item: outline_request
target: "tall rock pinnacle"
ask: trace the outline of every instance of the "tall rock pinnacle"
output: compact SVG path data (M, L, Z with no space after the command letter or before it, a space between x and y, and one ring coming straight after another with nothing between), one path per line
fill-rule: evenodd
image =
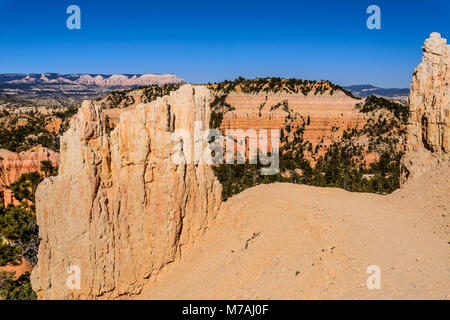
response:
M447 42L439 33L433 32L424 44L422 61L414 72L411 87L409 101L410 118L407 130L408 130L406 152L403 162L402 180L421 174L436 162L449 160L450 148L450 48Z

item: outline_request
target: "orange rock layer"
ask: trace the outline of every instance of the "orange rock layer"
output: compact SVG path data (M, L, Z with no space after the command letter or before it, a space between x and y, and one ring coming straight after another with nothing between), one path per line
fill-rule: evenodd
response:
M318 155L324 154L331 143L342 137L344 131L354 129L361 130L367 122L367 116L356 109L355 105L362 101L343 95L331 96L327 95L315 96L308 96L292 94L248 94L232 93L227 98L226 102L236 109L225 114L220 128L223 132L227 129L281 129L285 127L288 113L280 103L286 101L292 116L296 118L294 124L306 123L303 137L305 142L309 141L314 146L320 144ZM373 155L368 154L366 160L370 162L376 160ZM306 154L307 158L313 159Z
M2 201L4 205L13 204L17 204L17 200L12 196L10 189L5 188L17 180L22 174L35 171L40 171L41 161L49 160L52 161L53 165L57 165L59 161L59 154L41 146L37 146L27 151L19 153L12 152L4 149L0 149L0 201Z

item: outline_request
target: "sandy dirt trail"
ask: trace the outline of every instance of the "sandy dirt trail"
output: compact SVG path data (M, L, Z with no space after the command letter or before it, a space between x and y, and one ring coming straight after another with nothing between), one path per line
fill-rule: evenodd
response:
M180 260L172 264L155 280L149 283L138 298L143 299L404 299L450 299L450 293L450 166L446 163L388 196L347 192L341 189L321 188L283 183L256 186L233 197L223 204L216 223L195 247L184 252ZM369 275L366 271L370 265L379 266L381 271L381 289L369 290L365 284Z

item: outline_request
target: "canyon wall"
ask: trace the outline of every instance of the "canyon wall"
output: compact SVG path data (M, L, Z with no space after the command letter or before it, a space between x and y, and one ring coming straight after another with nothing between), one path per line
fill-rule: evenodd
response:
M0 200L5 206L11 203L17 205L17 201L13 196L10 190L6 188L8 186L19 178L22 174L35 171L40 172L41 161L50 160L54 166L57 166L59 161L59 154L41 146L37 146L29 150L18 153L9 151L4 149L0 149Z
M409 103L410 119L409 117L406 153L403 160L402 179L403 183L409 178L423 174L428 168L440 161L448 161L450 152L450 45L446 45L446 39L442 38L439 33L434 32L424 43L422 61L414 72L410 92Z
M318 145L316 156L305 150L304 155L313 167L316 162L316 158L325 154L328 148L333 142L341 139L345 131L358 130L362 129L367 122L368 118L367 114L362 113L356 108L356 104L365 101L352 98L340 92L336 92L332 95L327 93L315 95L310 94L306 95L299 93L268 93L250 94L233 92L228 95L226 101L235 110L225 113L220 129L224 131L228 129L279 129L285 131L288 124L301 126L305 124L303 136L304 141L310 142L314 149ZM368 165L376 160L376 154L368 152L364 157Z
M164 266L174 261L212 224L221 202L221 186L210 167L205 165L185 164L175 164L171 157L172 150L179 141L173 139L173 132L177 129L183 129L193 134L195 121L200 121L204 129L208 127L210 116L209 100L210 96L208 89L202 86L185 85L165 97L120 112L118 124L112 129L100 105L91 101L85 101L62 138L61 145L61 162L58 176L49 178L39 185L36 196L36 208L41 240L37 265L32 274L32 284L40 299L108 298L139 293L147 279L156 276ZM80 286L72 291L66 284L70 270L80 275Z
M222 122L221 129L232 128L249 129L248 128L258 129L263 128L284 128L287 114L281 106L272 111L272 107L285 101L288 103L288 107L295 113L303 117L304 122L310 122L305 128L303 136L306 141L316 144L323 138L325 144L331 142L332 138L339 135L345 130L354 128L361 129L366 122L367 118L365 114L359 112L354 106L361 101L349 97L343 94L323 95L283 94L272 93L266 94L251 94L233 93L227 96L226 102L236 109L226 113Z

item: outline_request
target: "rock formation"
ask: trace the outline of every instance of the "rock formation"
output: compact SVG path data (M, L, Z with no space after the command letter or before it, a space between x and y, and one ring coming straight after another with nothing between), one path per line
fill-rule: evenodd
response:
M222 129L229 128L253 129L266 128L277 128L282 129L285 125L285 119L287 114L281 106L274 110L270 109L286 100L290 109L302 116L306 122L309 116L310 122L305 128L304 139L309 141L315 145L323 138L329 142L331 141L331 137L337 134L337 130L341 135L344 130L353 128L358 129L362 128L366 122L366 116L358 111L354 106L361 101L341 94L329 95L305 96L301 94L230 94L227 98L226 102L236 109L225 114L222 124ZM264 107L260 110L259 107L264 103Z
M0 149L0 201L3 201L4 205L16 202L10 191L6 187L17 180L22 174L35 171L40 171L41 161L48 160L52 161L53 165L57 165L59 161L59 154L41 146L37 146L27 151L18 153L9 151L4 149Z
M280 92L265 91L261 89L257 93L247 90L242 91L240 85L220 90L217 88L218 84L208 84L207 86L211 91L211 105L217 97L226 95L225 103L232 107L232 111L227 111L223 116L220 128L223 132L227 129L281 129L285 127L288 114L283 106L286 101L294 116L299 115L296 124L308 122L303 136L305 140L311 142L314 147L319 143L323 146L327 146L342 137L344 130L362 129L367 122L369 117L355 108L356 104L365 102L354 98L337 89L332 92L330 87L316 91L312 90L306 94L302 94L301 87L297 88L297 92L284 92L290 88L282 87ZM126 93L118 99L110 94L98 102L106 106L134 107L145 101L145 96L142 90L137 89ZM121 109L114 108L108 115L111 121L117 121L117 111ZM255 83L257 79L247 81Z
M411 87L409 101L410 117L408 127L408 134L406 154L403 160L403 168L402 177L403 183L407 178L423 174L429 167L442 160L448 161L450 149L450 46L446 44L446 39L441 38L439 33L433 32L424 44L422 61L414 72Z
M307 95L292 93L262 93L258 94L230 93L227 97L226 102L235 109L225 113L220 127L222 131L229 129L275 129L286 130L289 114L282 105L286 103L294 118L291 125L299 125L306 124L303 135L304 141L310 142L313 148L317 147L317 157L324 155L331 144L341 139L345 131L358 130L362 129L367 122L368 116L357 109L356 104L365 101L355 99L339 92L332 95L327 94ZM363 157L368 165L376 160L376 156L369 152ZM313 167L316 161L309 152L305 151L304 155Z
M46 106L51 107L55 106L64 107L78 105L84 100L101 98L113 90L144 86L160 86L168 84L180 84L185 81L174 74L115 74L111 75L97 74L72 74L44 73L42 74L0 74L0 106L4 104L11 107L24 106Z
M167 96L122 112L117 126L112 130L108 125L108 119L99 105L91 101L84 102L61 141L61 162L58 176L49 178L39 185L36 196L36 208L41 240L38 265L32 272L32 286L41 299L70 298L108 298L139 293L147 278L154 278L164 266L174 261L212 224L221 202L221 186L210 167L196 164L175 164L170 155L177 141L173 140L173 130L184 129L193 134L195 121L200 121L205 129L208 125L210 116L208 89L202 86L185 85ZM68 269L80 271L80 289L70 290L66 283L69 276Z

